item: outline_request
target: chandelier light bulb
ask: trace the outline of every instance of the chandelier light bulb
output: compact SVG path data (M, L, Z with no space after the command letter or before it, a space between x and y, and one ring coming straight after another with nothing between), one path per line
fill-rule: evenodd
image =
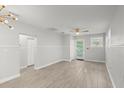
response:
M1 24L5 24L4 21L0 21Z
M12 31L14 28L13 26L9 26L9 27Z
M19 19L16 17L13 19L17 21Z
M5 5L2 5L2 8L5 8Z
M13 17L14 16L10 11L8 15L8 16Z
M4 20L4 23L8 24L10 22L8 20Z

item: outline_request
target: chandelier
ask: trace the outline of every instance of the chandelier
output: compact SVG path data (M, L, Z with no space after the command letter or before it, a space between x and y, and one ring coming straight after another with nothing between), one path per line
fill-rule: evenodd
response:
M9 22L12 20L13 21L19 20L18 19L15 14L9 11L6 12L8 13L3 13L3 11L6 6L4 5L0 5L0 23L4 24L10 28L10 29L14 29L14 27L10 25L9 26Z

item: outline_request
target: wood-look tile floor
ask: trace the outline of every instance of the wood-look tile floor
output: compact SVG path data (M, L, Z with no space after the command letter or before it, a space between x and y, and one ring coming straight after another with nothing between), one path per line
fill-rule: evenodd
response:
M87 62L81 61L75 61L73 62L60 62L39 70L34 70L33 67L29 67L21 71L21 77L17 78L7 82L0 85L0 87L7 88L111 88L112 86L106 67L104 63Z

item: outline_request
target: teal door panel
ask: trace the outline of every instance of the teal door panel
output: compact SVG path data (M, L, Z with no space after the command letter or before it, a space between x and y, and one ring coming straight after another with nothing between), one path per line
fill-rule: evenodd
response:
M83 58L83 41L76 41L76 54L77 58Z

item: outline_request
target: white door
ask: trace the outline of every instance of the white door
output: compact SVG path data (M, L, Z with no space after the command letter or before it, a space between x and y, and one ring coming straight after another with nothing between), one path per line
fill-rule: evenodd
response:
M35 50L36 46L36 40L34 39L30 39L30 37L27 41L28 47L28 66L31 65L35 64L34 63Z

